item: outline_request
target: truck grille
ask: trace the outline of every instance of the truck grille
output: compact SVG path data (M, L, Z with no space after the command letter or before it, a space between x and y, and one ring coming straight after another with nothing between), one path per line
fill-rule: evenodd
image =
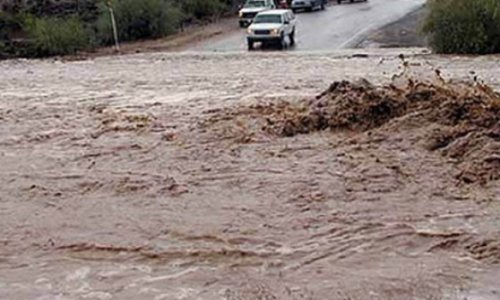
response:
M255 30L255 34L258 35L268 35L270 34L270 30Z

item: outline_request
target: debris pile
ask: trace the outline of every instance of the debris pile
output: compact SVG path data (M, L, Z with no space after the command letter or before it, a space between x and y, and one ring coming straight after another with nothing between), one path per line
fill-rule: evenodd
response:
M388 85L376 86L363 79L354 82L344 81L335 82L325 91L314 98L300 101L270 101L243 107L233 107L222 109L201 123L202 127L218 124L222 135L233 140L251 142L255 136L262 133L282 137L287 137L327 130L356 132L361 134L368 131L372 133L385 134L404 133L411 139L415 138L401 131L418 129L419 133L417 139L428 151L436 151L456 162L462 172L456 176L461 182L468 183L478 182L483 183L500 179L500 95L487 86L478 82L470 83L455 83L447 82L439 76L429 80L416 80L414 76L399 75ZM253 137L247 140L238 137Z
M374 129L385 132L390 132L403 128L418 126L422 128L434 128L433 132L428 134L427 149L433 151L440 151L445 156L455 159L463 172L456 177L466 183L479 182L483 183L500 178L500 96L484 84L446 83L442 81L432 82L420 82L407 78L405 86L393 84L377 87L364 80L354 83L346 81L335 82L324 92L314 99L303 101L300 113L288 114L277 123L280 127L276 130L283 136L290 136L328 129L335 130L348 130L361 132Z
M449 84L441 85L415 81L410 79L405 87L399 87L393 84L380 87L375 87L365 80L355 83L345 81L335 82L324 92L314 99L305 101L303 105L307 108L304 113L283 120L282 135L289 136L327 129L343 129L363 131L379 127L396 118L412 114L420 116L422 122L434 122L442 125L455 126L465 126L487 128L493 128L499 125L500 113L500 97L485 85Z

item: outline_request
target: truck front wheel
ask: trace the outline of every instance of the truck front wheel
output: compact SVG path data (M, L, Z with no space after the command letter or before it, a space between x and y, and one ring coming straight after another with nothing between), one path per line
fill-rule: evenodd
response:
M281 36L281 37L278 42L279 51L280 50L282 50L286 48L286 41L284 36Z

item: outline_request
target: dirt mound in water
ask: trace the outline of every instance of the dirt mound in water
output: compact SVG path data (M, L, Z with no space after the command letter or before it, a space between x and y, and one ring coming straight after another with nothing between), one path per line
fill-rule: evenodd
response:
M466 183L480 182L484 183L491 181L500 179L500 128L497 124L494 128L482 128L463 126L462 127L442 128L435 131L428 141L429 150L439 150L444 156L456 159L462 171L456 177Z
M401 87L394 85L375 87L362 79L358 84L345 81L335 82L323 93L314 99L303 103L307 108L305 112L284 120L282 135L287 136L327 129L345 129L362 131L379 127L393 119L411 114L418 114L423 122L434 122L442 125L455 126L471 126L485 128L493 128L499 125L500 97L486 86L480 85L453 84L439 85L409 80L407 86Z
M297 114L287 114L279 123L278 132L284 136L303 134L326 129L364 131L372 129L387 132L391 132L410 127L434 128L426 136L427 150L440 151L443 155L457 160L463 172L456 177L467 183L495 180L500 178L500 96L488 87L478 83L473 84L436 82L437 83L421 82L405 78L405 85L395 84L377 87L364 80L355 83L345 81L335 82L324 92L314 99L305 101Z
M417 147L424 145L428 151L437 151L457 164L461 170L457 177L461 182L468 183L478 182L483 183L500 179L500 95L487 86L477 82L471 83L450 83L442 79L437 71L438 76L422 82L405 73L395 77L391 84L382 86L375 86L363 79L353 82L343 81L335 82L325 91L313 99L306 99L298 102L281 100L255 104L250 106L225 108L203 121L202 127L217 124L225 124L225 126L211 128L221 128L221 136L245 143L251 142L261 133L289 137L323 130L365 132L387 135L399 133Z

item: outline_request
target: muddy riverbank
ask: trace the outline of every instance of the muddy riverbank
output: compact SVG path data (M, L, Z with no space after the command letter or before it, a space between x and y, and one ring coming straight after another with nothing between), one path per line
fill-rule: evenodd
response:
M387 25L369 34L366 39L361 42L356 46L359 48L382 48L427 47L428 45L426 38L422 31L423 25L428 11L425 5L409 14L397 21Z

